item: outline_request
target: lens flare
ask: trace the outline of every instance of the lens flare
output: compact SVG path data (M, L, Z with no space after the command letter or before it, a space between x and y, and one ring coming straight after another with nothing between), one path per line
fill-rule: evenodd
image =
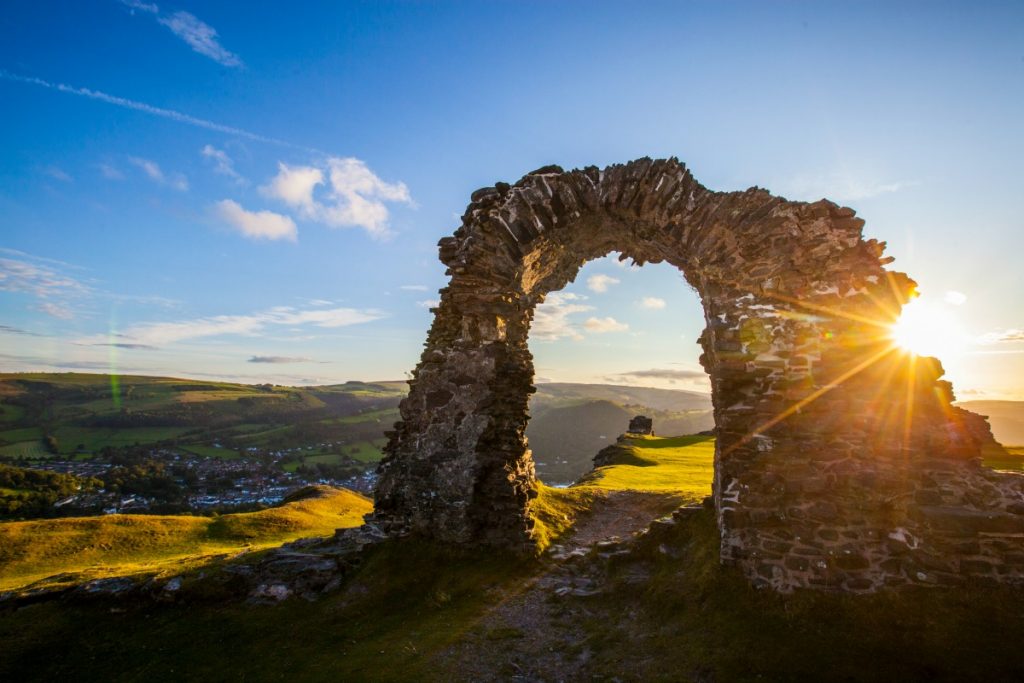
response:
M892 327L890 333L895 345L918 356L933 356L942 360L957 356L963 348L967 338L955 317L949 309L920 299L915 299L905 306L900 317Z

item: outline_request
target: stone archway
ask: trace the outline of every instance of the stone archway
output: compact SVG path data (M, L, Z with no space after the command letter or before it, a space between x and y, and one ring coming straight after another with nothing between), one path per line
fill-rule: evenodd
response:
M1022 579L1024 561L1008 562L1003 546L983 534L1024 532L1022 482L981 469L977 456L992 436L984 419L951 406L952 392L937 361L896 353L883 331L912 294L914 283L906 275L885 270L884 244L862 238L863 221L851 210L828 202L794 203L757 188L724 194L703 188L678 160L640 159L626 164L569 171L552 166L474 193L459 230L438 244L450 276L383 461L374 518L390 535L416 534L448 542L515 548L532 548L530 504L537 482L524 435L534 374L527 339L535 305L573 280L582 264L616 250L639 263L664 261L679 268L701 298L705 316L701 362L711 379L717 438L713 492L724 562L738 564L751 579L784 590L802 586L871 590L889 583L958 581L965 575Z

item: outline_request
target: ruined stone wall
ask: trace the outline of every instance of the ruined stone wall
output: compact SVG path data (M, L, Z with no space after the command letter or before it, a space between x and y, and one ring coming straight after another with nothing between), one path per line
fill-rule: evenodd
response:
M627 164L570 171L548 166L510 184L475 191L460 228L438 246L449 275L424 351L382 462L374 519L392 535L419 534L444 541L528 549L532 547L530 503L537 485L524 434L534 369L526 341L535 306L574 279L582 264L615 250L639 263L665 261L679 268L701 298L705 316L701 361L711 380L717 434L714 491L725 562L736 564L753 580L783 591L802 586L870 590L887 584L955 582L969 576L1021 578L1024 500L1020 479L980 468L980 446L992 439L984 420L951 406L952 392L937 363L894 350L886 332L915 287L906 275L885 270L884 245L862 238L863 223L851 210L823 200L812 204L787 201L758 189L721 194L702 187L678 161L641 159Z

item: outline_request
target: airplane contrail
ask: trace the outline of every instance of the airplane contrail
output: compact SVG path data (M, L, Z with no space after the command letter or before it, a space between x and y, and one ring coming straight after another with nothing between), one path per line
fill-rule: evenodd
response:
M239 128L199 118L174 110L159 107L83 87L76 87L61 83L54 83L35 77L18 75L0 69L0 79L37 86L99 101L193 126L237 136L259 142L287 147L330 156L321 150L294 144L280 139L262 135Z

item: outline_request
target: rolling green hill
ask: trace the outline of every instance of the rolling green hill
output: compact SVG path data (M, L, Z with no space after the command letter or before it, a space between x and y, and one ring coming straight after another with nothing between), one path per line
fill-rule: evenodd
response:
M281 506L256 512L231 514L213 517L139 515L116 515L0 523L0 591L23 588L35 582L56 585L79 583L89 579L145 573L178 573L205 563L213 557L230 555L274 546L303 537L332 535L337 528L361 525L364 515L372 510L372 501L348 490L318 487L298 494Z
M371 383L357 382L309 388L238 384L157 377L96 375L75 373L33 374L0 374L0 455L38 460L53 455L70 456L92 454L105 447L173 445L207 448L219 442L232 450L250 447L282 448L343 439L350 443L373 442L378 445L383 431L397 419L397 405L407 389L404 383Z

